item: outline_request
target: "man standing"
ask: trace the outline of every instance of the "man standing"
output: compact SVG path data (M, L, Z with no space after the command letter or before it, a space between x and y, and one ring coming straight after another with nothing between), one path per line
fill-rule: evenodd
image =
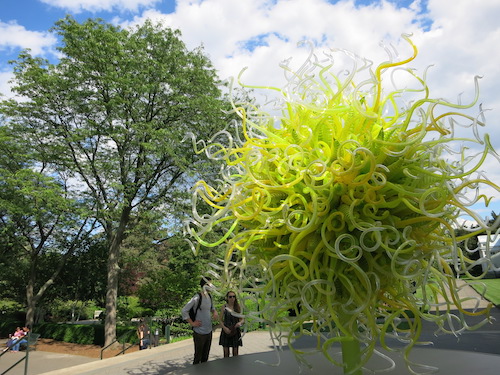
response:
M208 361L212 338L212 326L211 313L214 320L218 320L218 315L216 310L213 305L211 296L209 290L213 288L210 277L202 277L200 281L201 292L197 293L182 309L182 317L193 327L194 352L195 350L193 364L197 364Z

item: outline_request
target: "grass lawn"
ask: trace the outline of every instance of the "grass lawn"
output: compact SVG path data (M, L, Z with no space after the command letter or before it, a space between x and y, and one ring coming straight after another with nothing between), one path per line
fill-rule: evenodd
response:
M170 343L172 343L182 341L189 339L193 338L192 337L192 335L186 335L184 336L172 337L170 341Z
M461 278L464 281L468 282L471 287L475 289L479 294L484 292L484 286L486 286L486 291L484 294L484 297L495 305L500 307L500 278L492 279L483 279L475 281L469 280L471 279ZM416 298L422 298L422 291L419 287L416 292ZM431 295L432 293L429 287L426 286L428 295Z
M483 291L483 286L478 283L483 283L486 287L485 298L497 306L500 306L500 278L495 279L484 279L474 283L469 284L476 290L480 293L484 292Z

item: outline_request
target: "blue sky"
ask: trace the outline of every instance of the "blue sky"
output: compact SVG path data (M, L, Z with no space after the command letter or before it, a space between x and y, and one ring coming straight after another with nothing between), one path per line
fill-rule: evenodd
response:
M380 43L393 47L403 55L409 52L400 34L411 33L413 42L419 47L419 55L412 65L421 74L427 66L433 65L428 74L428 82L434 96L456 101L461 92L464 102L474 94L474 75L480 75L480 100L485 110L487 127L480 130L490 134L495 149L500 150L500 70L497 65L500 60L500 0L483 0L479 3L468 0L338 0L141 0L0 0L0 93L10 96L8 80L13 76L7 60L15 58L22 48L30 48L33 54L55 60L57 39L47 31L59 19L69 13L80 21L94 16L124 27L140 24L149 18L181 31L183 40L190 49L202 45L222 78L236 77L244 67L249 67L244 76L245 81L252 84L282 86L285 81L279 63L290 57L298 65L306 52L296 46L300 41L311 40L320 48L339 48L348 50L379 63L388 58ZM489 179L500 185L500 171L498 159L487 160L484 168ZM490 208L478 208L483 218L493 210L500 213L500 198L494 190L486 190L487 194L494 197Z

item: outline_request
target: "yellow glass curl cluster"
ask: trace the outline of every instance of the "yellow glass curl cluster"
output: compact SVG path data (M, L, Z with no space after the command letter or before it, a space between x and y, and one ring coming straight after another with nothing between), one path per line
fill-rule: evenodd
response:
M202 180L195 185L193 196L193 218L187 224L187 233L203 247L227 246L225 264L219 273L226 282L236 284L256 300L257 308L246 316L270 325L277 338L287 338L293 349L293 341L302 335L315 335L318 339L317 349L341 367L343 362L332 354L333 344L353 340L362 343L358 368L365 365L378 344L390 349L392 338L404 342L405 357L412 372L429 371L410 363L407 353L418 342L423 320L434 321L442 331L447 331L446 322L452 314L467 329L466 315L484 315L487 322L489 308L470 312L462 308L452 267L460 263L465 274L474 265L457 244L478 233L492 230L486 224L462 237L454 236L461 216L465 213L480 221L470 206L482 200L487 204L488 198L478 193L472 199L467 197L482 187L500 188L481 175L479 168L488 156L498 157L486 136L480 139L478 128L483 126L482 113L476 118L458 111L474 105L479 94L476 80L476 98L471 105L454 104L440 99L431 99L426 81L404 66L417 56L417 49L406 35L414 54L406 60L384 62L373 70L370 63L345 51L335 51L320 60L313 52L298 72L283 66L290 78L284 89L269 88L281 95L279 121L252 103L233 104L242 121L235 131L221 131L208 142L194 141L195 149L225 163L220 186L212 187ZM333 75L335 52L348 57L353 61L352 69ZM464 138L457 135L461 120L473 129L473 137ZM206 241L206 235L216 229L224 232L216 242ZM359 84L355 81L363 72L368 74ZM397 88L402 74L405 88ZM482 149L472 156L466 153L473 149ZM393 85L387 94L386 80Z

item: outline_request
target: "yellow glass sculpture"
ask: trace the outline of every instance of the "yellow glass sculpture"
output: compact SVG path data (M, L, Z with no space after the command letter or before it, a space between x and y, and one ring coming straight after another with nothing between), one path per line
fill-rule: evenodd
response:
M482 112L476 118L462 111L475 105L479 94L477 82L475 102L465 105L431 98L426 81L407 66L417 55L417 47L404 35L413 51L412 57L397 62L394 57L373 69L370 62L345 51L334 51L319 58L312 49L308 60L296 72L284 65L289 80L285 88L266 88L279 94L280 116L273 116L251 103L234 103L234 109L241 119L235 130L220 132L207 142L193 140L196 150L224 163L220 184L216 187L199 180L193 191L193 218L187 224L187 232L197 243L195 251L200 247L226 246L225 266L219 271L224 282L235 284L256 298L260 307L247 316L269 324L277 339L286 338L300 360L307 363L304 352L293 348L293 341L302 335L317 336L317 350L349 374L358 374L379 345L390 350L387 337L396 338L405 343L404 351L409 370L414 373L429 369L412 363L407 355L419 339L423 320L432 321L443 331L450 316L464 329L473 329L466 324L466 315L484 315L483 325L488 321L489 309L463 310L457 290L454 269L467 274L474 264L458 244L480 233L491 233L492 229L470 207L479 202L488 203L488 198L480 193L482 188L500 189L479 171L487 156L499 159L486 134L482 138L478 129L484 125ZM480 227L460 237L454 236L464 214L480 223ZM336 54L352 60L352 66L334 75ZM208 242L204 237L217 227L225 233L215 242ZM341 343L342 358L332 355L331 346ZM209 214L199 214L199 205L210 210Z

